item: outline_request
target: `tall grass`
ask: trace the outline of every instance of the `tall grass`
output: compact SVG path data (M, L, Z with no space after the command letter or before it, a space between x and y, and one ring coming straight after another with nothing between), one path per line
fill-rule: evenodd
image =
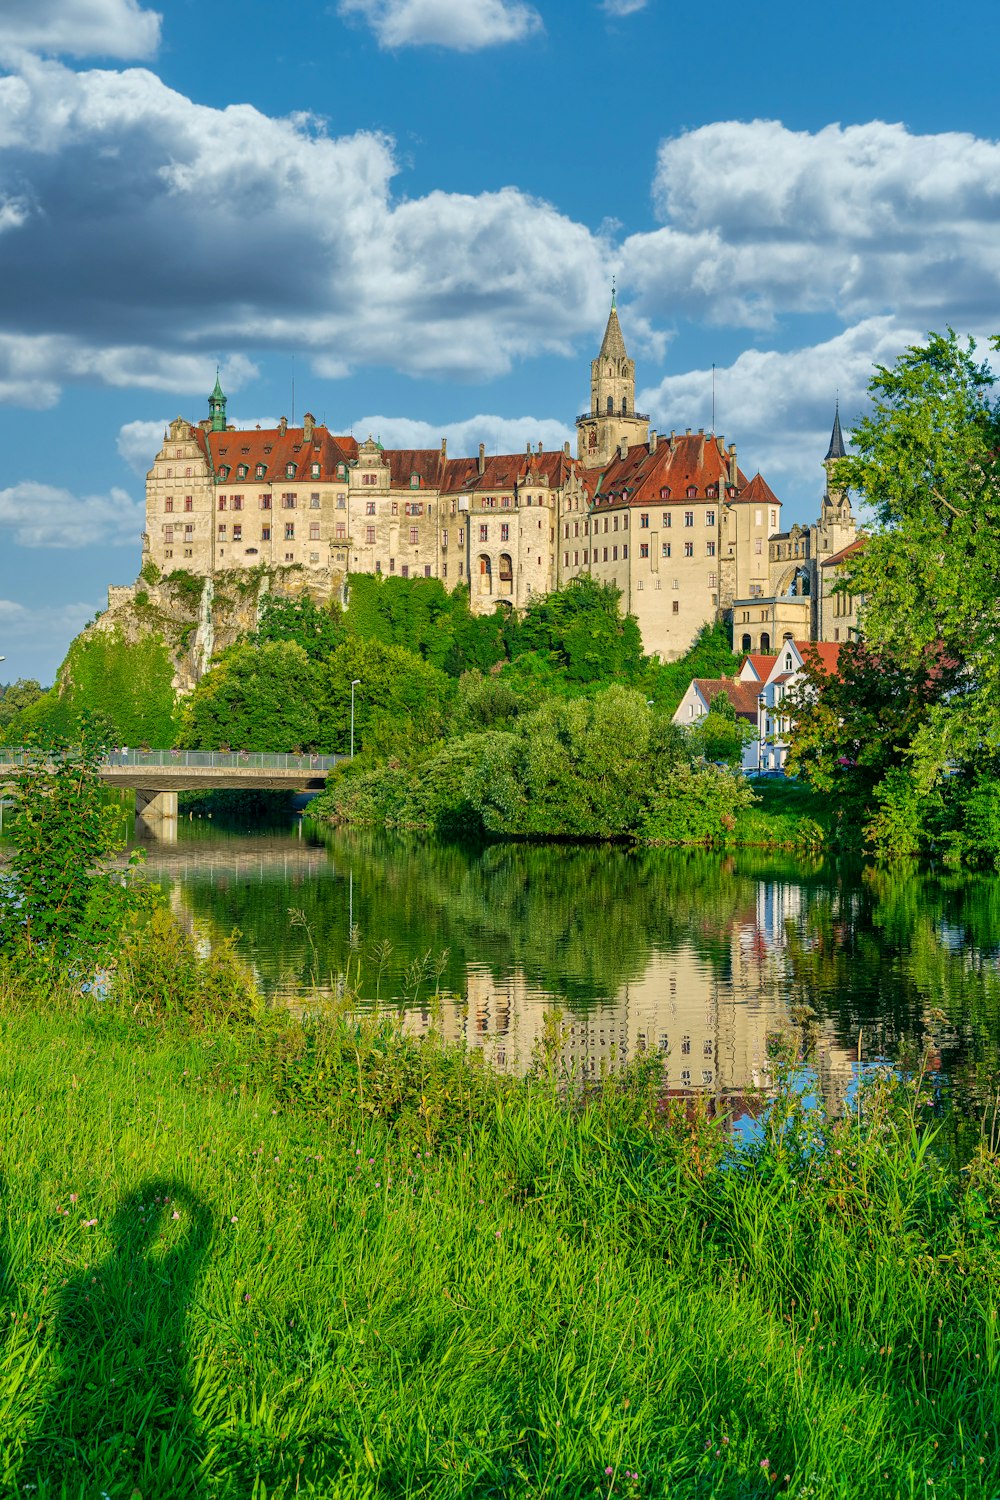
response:
M212 1025L169 992L197 984L179 957L159 967L161 1004L153 1005L138 956L103 1005L55 992L43 1004L0 974L0 1473L10 1495L46 1497L436 1497L791 1496L994 1496L1000 1493L998 1165L985 1148L963 1173L938 1156L922 1085L878 1078L841 1122L807 1111L789 1080L755 1145L738 1148L702 1110L658 1101L653 1065L571 1103L544 1062L522 1083L497 1078L436 1038L416 1043L386 1020L294 1019L239 1011L228 991Z

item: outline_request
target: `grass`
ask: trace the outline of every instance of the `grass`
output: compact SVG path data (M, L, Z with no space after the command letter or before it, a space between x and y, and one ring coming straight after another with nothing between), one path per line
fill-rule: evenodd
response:
M719 1497L992 1497L1000 1493L999 1170L986 1151L962 1174L936 1158L920 1084L874 1080L863 1108L836 1124L806 1110L790 1084L772 1108L759 1145L738 1150L701 1110L659 1102L652 1062L572 1108L544 1065L527 1081L500 1080L434 1037L418 1044L387 1022L242 1016L227 992L221 1019L170 1003L171 974L186 971L175 951L151 1002L148 980L158 964L133 964L118 1004L77 1003L58 984L42 1003L11 975L0 978L0 1472L12 1497L351 1497Z
M831 830L831 810L828 799L804 782L778 777L760 777L752 782L759 800L757 804L738 813L735 826L725 841L728 846L749 846L798 849L818 847L829 837Z

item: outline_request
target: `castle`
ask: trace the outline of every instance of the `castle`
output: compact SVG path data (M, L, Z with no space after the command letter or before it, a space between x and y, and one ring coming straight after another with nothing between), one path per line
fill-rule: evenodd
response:
M683 655L706 622L732 620L734 649L766 652L783 637L823 639L843 596L834 588L844 554L855 544L856 528L848 497L833 484L832 467L844 451L838 413L826 462L828 481L816 525L780 530L781 504L759 472L749 481L738 465L736 446L706 431L658 434L635 408L635 363L628 357L614 298L601 347L591 366L591 409L577 418L577 451L532 449L513 455L449 458L445 440L437 450L386 449L377 441L334 435L307 412L299 428L282 419L274 430L237 430L226 422L227 401L217 378L207 417L196 424L173 420L147 478L143 562L208 578L237 569L300 567L310 583L329 592L355 572L441 580L447 588L468 585L473 612L490 612L499 604L516 609L584 574L616 586L638 620L647 652L669 659ZM853 628L838 616L837 632Z

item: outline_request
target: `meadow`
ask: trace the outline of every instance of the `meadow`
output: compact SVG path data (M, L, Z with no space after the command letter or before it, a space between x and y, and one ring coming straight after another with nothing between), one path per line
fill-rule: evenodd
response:
M558 1071L558 1018L529 1078L501 1078L434 1034L418 1042L385 1017L281 1015L261 1009L226 952L205 958L161 915L124 949L112 998L99 1002L0 968L0 1475L11 1497L179 1497L601 1497L990 1497L999 1494L1000 1165L985 1145L961 1167L952 1163L927 1081L874 1073L843 1119L828 1119L801 1099L795 1057L749 1142L695 1104L662 1099L655 1058L584 1096Z

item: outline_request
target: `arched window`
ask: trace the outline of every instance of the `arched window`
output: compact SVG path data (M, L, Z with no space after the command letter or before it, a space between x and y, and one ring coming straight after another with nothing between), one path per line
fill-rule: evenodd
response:
M613 399L610 395L607 399L607 415L613 415Z
M662 486L660 492L660 496L661 500L669 500L671 493L669 486Z
M627 415L627 398L623 397L622 402L622 414L623 416Z
M760 650L762 654L768 653L770 649L770 638L769 633L765 632L761 634L760 641Z
M750 652L752 647L752 640L749 634L745 633L742 637L741 644L741 649L745 652Z

